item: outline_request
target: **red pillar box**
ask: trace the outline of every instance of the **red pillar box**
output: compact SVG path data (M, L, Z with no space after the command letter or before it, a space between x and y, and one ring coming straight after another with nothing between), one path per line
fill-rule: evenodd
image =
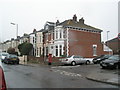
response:
M48 57L48 65L51 65L52 63L52 54L49 54Z

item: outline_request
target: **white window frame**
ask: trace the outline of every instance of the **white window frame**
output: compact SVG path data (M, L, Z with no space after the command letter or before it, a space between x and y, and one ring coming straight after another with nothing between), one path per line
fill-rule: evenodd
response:
M56 30L56 39L58 39L58 30Z
M59 45L59 56L64 55L63 54L63 49L62 45ZM60 55L60 54L61 54L62 55Z
M97 45L94 44L92 47L93 49L93 56L97 56Z

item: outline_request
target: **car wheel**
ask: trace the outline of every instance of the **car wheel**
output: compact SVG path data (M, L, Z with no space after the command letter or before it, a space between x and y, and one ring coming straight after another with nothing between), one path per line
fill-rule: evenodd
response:
M6 61L2 62L5 63L6 63Z
M75 60L74 62L73 60L71 63L72 66L75 66L76 64Z
M102 69L105 69L104 65L103 67L102 65Z
M96 64L99 64L99 61L97 61Z
M90 61L88 59L86 62L86 65L90 64Z
M120 65L118 63L118 69L120 69Z
M92 63L96 64L98 63L94 62Z
M4 62L2 59L2 64Z
M115 69L119 69L119 67L116 63L115 68Z
M9 64L9 61L6 61L7 64Z
M16 63L19 64L19 62Z

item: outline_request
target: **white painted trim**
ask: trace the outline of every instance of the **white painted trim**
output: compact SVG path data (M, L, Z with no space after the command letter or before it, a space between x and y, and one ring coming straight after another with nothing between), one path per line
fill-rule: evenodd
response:
M68 32L69 34L68 30L69 30L67 27L67 56L69 55L69 51L68 47L69 49L68 43L69 39L68 41Z

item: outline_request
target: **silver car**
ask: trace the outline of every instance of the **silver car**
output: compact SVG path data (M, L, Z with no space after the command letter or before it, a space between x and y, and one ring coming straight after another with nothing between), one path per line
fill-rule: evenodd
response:
M67 58L61 59L61 63L66 64L70 64L74 66L74 65L79 64L90 64L90 62L91 61L87 60L81 56L71 55L73 56L68 56Z

